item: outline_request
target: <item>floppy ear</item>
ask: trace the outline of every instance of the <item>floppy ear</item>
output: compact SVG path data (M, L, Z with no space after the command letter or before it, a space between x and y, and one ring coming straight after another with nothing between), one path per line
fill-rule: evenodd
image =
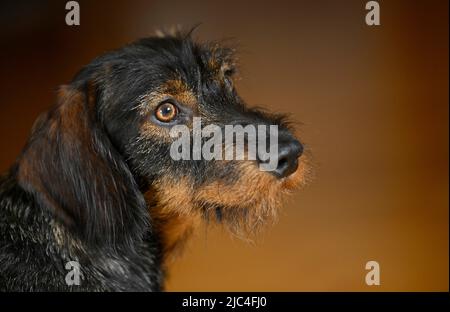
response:
M145 201L128 167L109 139L97 115L97 89L92 83L88 82L79 87L65 86L59 90L57 105L37 121L33 129L32 135L18 163L18 181L25 189L33 194L42 208L51 210L61 222L87 242L99 244L130 244L137 239L142 239L148 220Z

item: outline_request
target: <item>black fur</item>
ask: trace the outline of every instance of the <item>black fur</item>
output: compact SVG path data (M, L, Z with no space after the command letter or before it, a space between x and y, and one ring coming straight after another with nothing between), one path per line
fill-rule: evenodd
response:
M282 121L259 111L247 109L233 87L229 76L234 72L230 49L220 48L213 44L200 45L193 42L187 35L144 39L98 58L79 72L71 83L61 89L57 104L37 121L27 144L14 166L0 179L0 291L92 291L161 291L163 279L161 241L154 227L143 195L155 179L162 175L188 175L196 185L217 177L238 175L233 165L216 167L202 162L175 162L168 157L168 143L158 138L141 139L140 128L147 116L140 114L137 108L142 97L172 79L183 80L196 94L200 113L207 111L208 121L221 124L244 123L278 123L288 132ZM79 261L83 279L80 286L68 286L65 281L67 270L64 265L70 261ZM227 62L231 64L223 74L224 81L220 81L207 65L212 58L218 63ZM216 207L217 216L222 218L220 207Z

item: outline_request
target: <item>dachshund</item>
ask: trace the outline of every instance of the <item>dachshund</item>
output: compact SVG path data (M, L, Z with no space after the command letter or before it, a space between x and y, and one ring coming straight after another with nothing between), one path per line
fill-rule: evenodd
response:
M240 236L254 235L260 227L274 220L283 195L303 184L308 170L303 155L303 144L295 137L292 125L285 115L270 113L263 109L248 107L238 94L234 84L237 65L235 49L218 42L201 43L193 39L191 33L178 32L145 38L98 57L78 72L70 83L59 88L55 105L34 123L30 137L18 159L0 179L0 291L163 291L168 258L176 253L200 222L211 219ZM257 165L265 159L247 160L175 160L170 155L171 145L175 140L170 131L176 126L183 125L191 129L193 117L201 117L204 125L276 125L278 129L278 167L273 171L261 171Z

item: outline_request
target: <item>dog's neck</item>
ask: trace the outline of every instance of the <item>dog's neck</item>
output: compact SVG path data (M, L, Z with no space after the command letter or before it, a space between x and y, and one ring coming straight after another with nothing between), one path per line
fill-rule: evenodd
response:
M154 188L150 186L143 189L145 198L150 216L151 225L161 245L162 253L162 261L165 266L169 264L181 254L183 248L200 221L200 215L191 215L187 217L177 212L184 209L175 209L169 205L165 205L158 201Z

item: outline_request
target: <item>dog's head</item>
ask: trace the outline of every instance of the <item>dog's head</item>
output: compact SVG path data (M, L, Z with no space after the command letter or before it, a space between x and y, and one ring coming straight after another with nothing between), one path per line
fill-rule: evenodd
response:
M305 165L301 158L303 147L290 130L283 116L247 107L238 94L233 83L236 66L232 50L214 43L200 44L193 41L189 35L178 34L144 39L97 58L78 73L70 85L61 88L57 105L35 125L34 133L22 158L19 173L23 185L38 195L40 201L53 208L59 218L89 239L104 241L117 239L135 227L143 228L146 222L144 210L150 209L151 216L162 224L173 221L179 225L191 220L212 216L228 225L236 232L243 230L252 231L273 217L282 194L296 187L304 179ZM226 154L240 143L245 143L241 151L244 159L237 159L238 149ZM190 226L181 225L183 234ZM109 238L98 234L112 233ZM147 194L145 204L142 192Z

